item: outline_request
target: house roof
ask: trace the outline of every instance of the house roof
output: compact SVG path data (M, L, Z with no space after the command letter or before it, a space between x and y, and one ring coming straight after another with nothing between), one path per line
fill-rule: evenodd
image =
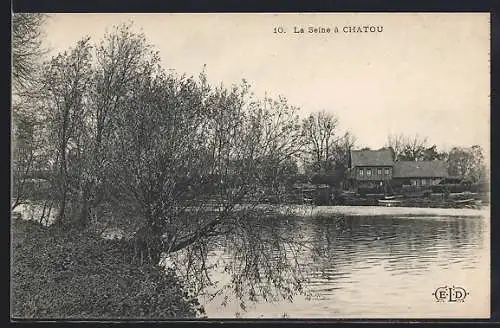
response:
M376 150L351 150L351 167L360 166L392 166L394 163L393 158L393 154L391 149L386 148Z
M394 165L393 176L395 178L415 178L419 177L432 178L441 178L448 177L447 167L446 162L442 161L434 160L436 161L396 161Z

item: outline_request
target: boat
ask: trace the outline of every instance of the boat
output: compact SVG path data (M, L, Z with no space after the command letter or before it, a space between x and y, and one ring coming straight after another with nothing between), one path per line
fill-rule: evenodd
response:
M455 199L452 203L453 205L458 207L475 208L480 207L482 201L471 198L470 199L456 200Z
M392 200L400 198L404 198L403 197L402 195L391 195L389 196L385 196L384 199L387 200Z
M399 205L403 202L402 201L393 199L379 199L378 201L379 205L390 207Z
M469 199L457 200L454 201L455 204L475 204L476 200L472 198Z
M396 199L398 198L402 198L402 196L400 195L394 195L394 190L388 180L383 183L384 187L384 198L378 200L378 204L382 206L391 207L400 205L403 201ZM388 186L390 190L390 193L388 193Z

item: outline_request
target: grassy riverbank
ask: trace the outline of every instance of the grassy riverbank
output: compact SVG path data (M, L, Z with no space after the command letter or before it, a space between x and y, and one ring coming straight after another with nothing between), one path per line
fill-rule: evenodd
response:
M44 227L34 222L13 218L11 229L11 317L16 318L55 319L60 318L70 319L115 318L139 319L144 318L173 318L192 317L204 313L196 299L188 295L173 275L153 266L130 264L124 257L117 242L74 231L60 231L50 227Z

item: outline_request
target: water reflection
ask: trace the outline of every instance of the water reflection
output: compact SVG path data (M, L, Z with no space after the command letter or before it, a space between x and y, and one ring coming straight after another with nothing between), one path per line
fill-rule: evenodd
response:
M473 275L489 276L489 256L487 224L485 218L405 217L357 217L267 219L247 222L247 229L222 242L216 248L222 261L237 271L255 272L254 279L262 278L262 274L274 272L268 279L276 279L280 275L292 274L283 280L296 287L292 276L299 271L306 282L302 287L305 296L296 296L292 302L275 300L268 302L258 298L259 290L253 290L259 302L242 311L234 301L223 306L216 300L204 304L209 317L234 317L236 312L248 317L271 316L309 317L364 316L408 316L410 310L414 313L443 315L443 306L435 309L429 294L437 283L447 283L450 278L457 283L470 283ZM475 292L486 297L490 286L484 283ZM284 245L284 241L294 240L296 248L291 250ZM222 280L222 272L213 271L213 275ZM226 300L230 291L225 291Z
M317 273L335 272L332 278L336 277L339 272L348 271L356 264L358 270L368 268L373 265L385 260L385 268L395 274L423 274L433 267L429 264L446 265L450 263L462 263L470 265L475 262L475 250L479 247L478 243L483 239L483 232L480 226L482 220L474 219L446 219L419 218L413 220L405 218L357 217L334 219L311 219L308 223L310 228L311 242L313 248L310 265L315 268Z

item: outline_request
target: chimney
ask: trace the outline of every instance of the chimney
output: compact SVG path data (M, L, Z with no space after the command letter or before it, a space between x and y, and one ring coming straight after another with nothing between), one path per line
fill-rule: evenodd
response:
M349 146L348 149L348 164L347 162L348 168L350 168L352 167L351 150L351 146Z

